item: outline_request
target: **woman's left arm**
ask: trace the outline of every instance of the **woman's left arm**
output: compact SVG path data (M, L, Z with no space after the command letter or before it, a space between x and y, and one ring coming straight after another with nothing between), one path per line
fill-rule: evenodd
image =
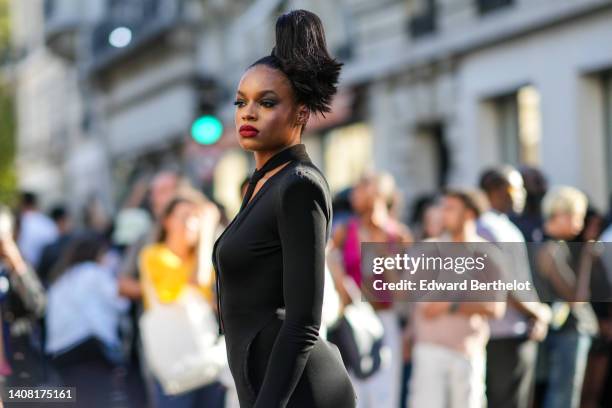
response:
M255 404L255 408L282 408L286 406L302 374L310 353L318 337L321 319L324 283L325 251L328 217L329 215L324 192L321 186L307 175L291 176L285 185L281 186L277 210L278 228L282 246L283 264L283 290L286 312L284 321L272 349L262 386Z

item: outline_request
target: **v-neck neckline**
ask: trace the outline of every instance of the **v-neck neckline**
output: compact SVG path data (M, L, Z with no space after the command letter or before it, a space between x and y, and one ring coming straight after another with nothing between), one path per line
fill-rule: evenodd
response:
M251 203L255 201L256 198L263 189L277 174L282 172L285 168L290 166L293 162L294 161L289 161L287 162L282 164L270 170L270 171L274 171L275 170L279 167L283 167L277 171L277 172L266 178L261 178L265 180L257 192L254 192L250 198L249 202L245 205L244 212L248 208Z
M239 219L244 218L244 214L248 213L253 206L259 199L264 192L269 188L271 183L278 175L282 174L285 170L293 165L297 161L292 160L280 170L273 175L269 177L265 183L261 187L252 197L250 201L246 204L244 208L236 214L236 215L223 231L217 240L220 241L225 234Z

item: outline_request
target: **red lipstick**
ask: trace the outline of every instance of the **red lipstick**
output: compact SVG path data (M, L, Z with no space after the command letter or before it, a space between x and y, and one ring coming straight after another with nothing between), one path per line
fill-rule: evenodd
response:
M243 137L252 137L256 136L259 132L260 131L256 128L252 126L248 125L241 125L239 129L239 134Z

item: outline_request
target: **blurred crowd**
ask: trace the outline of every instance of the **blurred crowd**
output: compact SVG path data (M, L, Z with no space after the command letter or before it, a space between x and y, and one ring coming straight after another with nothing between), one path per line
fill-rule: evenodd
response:
M400 218L401 197L393 177L383 172L366 172L354 186L335 194L332 236L329 241L321 335L338 345L354 384L360 408L481 407L612 407L612 303L595 301L606 298L606 293L588 301L593 291L609 289L612 273L608 251L598 252L580 243L612 240L612 212L602 213L590 206L588 196L572 186L548 186L546 178L537 168L501 166L485 170L474 188L450 188L415 200L408 218ZM2 316L0 343L0 372L4 386L64 385L76 387L78 407L239 407L226 362L222 336L218 335L215 275L211 261L213 242L229 221L223 207L196 189L177 171L163 170L135 189L115 216L105 218L94 205L79 217L62 204L42 210L35 193L23 191L16 208L0 207L0 301ZM525 302L508 294L506 302L403 302L390 293L374 297L365 289L368 277L361 272L361 242L382 242L393 252L394 245L423 241L450 242L545 243L536 257L526 256L514 266L534 279L542 302ZM172 384L173 353L146 337L164 336L188 354L184 341L189 335L156 325L172 305L202 310L200 333L210 334L210 354L193 356L199 367L209 367L205 376ZM350 349L359 332L374 340L370 346Z

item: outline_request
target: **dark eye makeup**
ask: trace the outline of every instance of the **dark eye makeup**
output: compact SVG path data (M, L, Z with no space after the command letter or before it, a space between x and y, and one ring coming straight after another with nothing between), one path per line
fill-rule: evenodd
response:
M270 108L276 105L278 103L274 100L269 99L265 99L260 102L260 104L263 106L267 108Z
M278 102L276 100L270 99L262 99L259 103L260 103L260 105L266 108L271 108L275 106ZM238 99L232 103L236 106L238 107L242 107L246 105L245 101L241 99Z

